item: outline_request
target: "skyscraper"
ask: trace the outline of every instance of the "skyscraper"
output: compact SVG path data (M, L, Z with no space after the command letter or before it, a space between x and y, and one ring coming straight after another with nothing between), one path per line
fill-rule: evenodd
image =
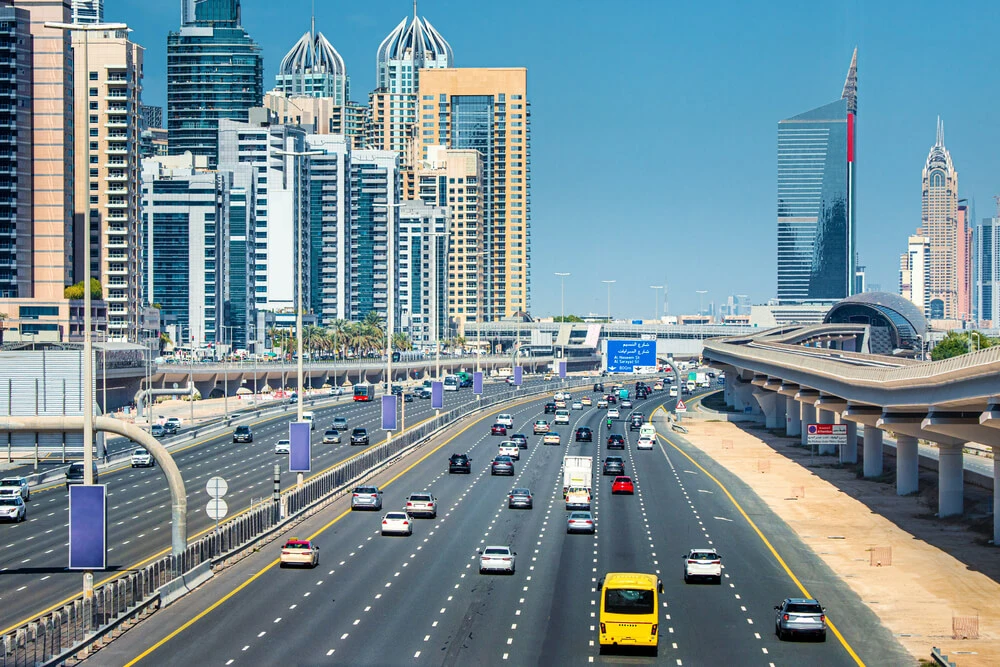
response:
M422 348L449 337L447 298L448 286L448 239L450 212L448 206L436 206L419 200L405 202L399 208L399 276L400 326L415 347Z
M958 226L958 174L954 167L951 156L944 144L943 122L938 118L936 140L930 151L922 172L922 223L917 233L928 238L930 243L930 263L928 277L929 318L933 320L955 320L959 318L958 305L959 273L958 260L960 237ZM965 243L965 234L961 233L961 244Z
M469 149L478 151L482 157L482 215L481 228L482 246L481 271L483 321L493 321L530 309L530 107L527 97L527 70L523 68L455 68L451 69L425 69L420 74L420 142L416 157L422 161L428 160L431 147L440 145L453 149Z
M957 288L957 318L964 322L972 319L972 296L974 292L972 270L974 252L973 245L974 207L967 199L959 199L957 211L957 243L956 262L958 283Z
M251 108L260 106L263 95L263 64L260 48L241 25L241 0L184 0L182 7L182 25L178 31L169 33L167 39L167 105L170 154L179 155L186 151L208 157L210 166L214 166L217 158L219 121L223 119L246 121Z
M336 319L348 319L350 315L351 273L350 265L351 193L351 151L345 136L329 134L311 134L306 137L308 151L322 151L323 155L314 155L309 158L310 172L309 186L311 303L321 325L329 325Z
M929 293L927 289L929 276L930 252L930 242L928 238L921 236L909 236L907 252L902 254L900 260L900 268L899 291L901 296L911 301L926 316L929 311Z
M982 219L975 232L975 247L974 276L975 298L974 308L979 326L990 328L997 326L1000 316L1000 217Z
M857 49L855 49L840 99L781 121L778 126L777 286L777 297L781 304L834 302L850 295L854 287L856 255L855 204L857 84Z
M103 14L103 0L72 0L72 22L77 23L101 23L104 21Z
M377 53L377 88L369 95L369 117L367 127L367 144L370 148L395 151L400 155L401 161L403 197L407 200L415 198L414 161L419 158L413 154L419 147L417 132L418 102L417 97L422 71L454 67L454 56L451 46L427 19L418 17L415 4L411 23L405 17L379 46Z
M30 31L30 16L28 10L0 2L0 78L6 83L0 89L0 171L8 176L0 182L0 235L4 240L0 245L0 298L30 297L32 286L31 263L30 259L33 245L32 228L32 115L29 111L32 103L32 41Z
M349 320L360 320L373 310L387 320L389 309L389 289L394 290L393 302L396 322L399 322L398 273L398 210L395 205L399 203L399 156L391 151L361 150L352 152L350 165L351 197L351 221L349 233L350 270L351 274ZM396 262L389 262L390 243Z
M87 39L80 31L72 36L75 55L75 127L81 129L76 135L76 173L87 178L76 178L75 199L76 220L83 220L89 211L91 217L91 275L100 281L108 308L107 339L137 342L140 337L140 316L142 309L139 222L140 185L139 142L143 61L144 49L129 40L126 31L92 31ZM81 225L75 232L77 275L83 275L83 229ZM89 73L83 70L83 49L88 48ZM90 142L91 164L86 164L87 147L84 142Z
M320 32L316 32L314 16L310 31L305 33L285 56L282 60L276 78L275 90L284 93L287 97L297 95L320 98L331 98L334 105L344 105L350 96L349 79L343 59L326 37Z

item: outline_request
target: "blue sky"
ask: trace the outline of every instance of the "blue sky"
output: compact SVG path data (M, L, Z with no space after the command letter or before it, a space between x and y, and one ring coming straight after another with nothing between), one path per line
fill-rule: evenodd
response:
M945 121L945 139L959 173L960 196L974 199L977 219L995 214L994 194L1000 194L1000 90L996 77L995 31L1000 22L1000 3L974 0L959 3L832 1L711 2L518 0L487 2L420 0L419 10L453 45L457 66L527 66L532 110L532 313L559 314L559 271L566 271L566 312L607 312L607 291L601 280L613 278L612 315L652 318L656 298L649 286L667 284L670 313L697 311L699 290L707 290L706 303L739 293L761 303L775 294L776 121L839 98L854 45L859 46L858 195L859 249L870 279L887 291L897 291L899 255L920 221L920 171L934 139L937 115ZM317 1L317 25L345 58L354 98L364 101L375 80L375 51L382 38L413 9L410 0L355 2ZM179 0L105 0L105 20L128 22L135 41L146 47L144 100L151 105L165 103L165 34L179 23ZM310 0L243 0L243 23L265 51L265 88L271 88L280 58L309 27Z

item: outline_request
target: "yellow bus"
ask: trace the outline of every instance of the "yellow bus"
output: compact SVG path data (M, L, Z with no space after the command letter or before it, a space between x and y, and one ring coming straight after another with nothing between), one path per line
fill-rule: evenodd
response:
M647 648L655 656L658 649L658 594L663 592L662 583L655 574L633 573L609 573L598 583L601 590L599 637L601 654L611 648Z

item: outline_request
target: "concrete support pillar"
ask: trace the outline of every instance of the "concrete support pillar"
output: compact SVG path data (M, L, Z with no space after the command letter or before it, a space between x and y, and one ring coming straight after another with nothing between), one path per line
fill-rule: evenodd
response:
M800 402L800 414L802 427L801 430L801 443L804 447L808 444L807 433L807 424L816 423L816 409L813 403L809 402Z
M725 404L730 408L735 408L735 375L736 371L733 369L726 373L724 385L724 396Z
M964 509L964 482L963 449L962 445L939 445L939 483L938 516L943 517L963 514Z
M917 438L908 435L896 434L896 441L897 445L896 452L896 483L898 495L906 495L917 492L919 476L918 465L918 445Z
M763 414L752 393L757 388L748 383L735 384L734 401L734 408L739 412L746 412L758 414ZM746 408L750 408L749 412Z
M841 420L841 422L847 426L847 437L846 444L841 452L840 462L856 464L858 459L858 446L857 423L851 421Z
M753 397L759 406L765 417L765 428L772 429L778 428L776 405L777 393L759 389L753 392Z
M792 397L784 397L786 402L786 409L785 413L786 425L786 436L792 437L796 436L800 436L802 432L800 410L799 405Z
M784 428L786 421L785 415L787 408L787 400L785 396L775 393L775 421L776 423L775 428L779 429Z
M817 418L816 424L834 424L836 415L833 411L816 408ZM830 455L838 453L836 445L820 445L817 452L821 455Z
M865 425L863 431L864 435L863 450L863 471L864 477L869 478L880 477L883 473L883 432L875 426L871 426Z

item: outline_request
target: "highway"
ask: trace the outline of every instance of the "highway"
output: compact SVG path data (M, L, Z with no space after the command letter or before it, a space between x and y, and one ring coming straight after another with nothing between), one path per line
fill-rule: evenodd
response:
M243 562L199 591L162 611L96 655L94 664L202 665L331 664L367 665L574 664L800 665L904 664L911 661L871 612L764 505L711 462L669 434L654 451L637 452L623 419L612 428L627 435L626 472L637 480L636 496L611 496L611 477L603 477L595 459L594 510L598 529L595 535L566 535L560 469L564 454L602 456L607 436L601 409L574 410L570 427L559 427L563 446L542 446L534 435L515 468L515 478L489 476L489 463L501 438L488 435L491 415L381 476L385 510L401 508L410 492L428 490L438 496L438 519L417 519L412 537L381 537L379 512L350 512L345 499L294 530L298 537L312 537L321 547L321 565L315 570L278 569L279 543ZM598 579L607 571L658 572L662 580L659 657L601 655L597 649ZM801 595L790 575L792 571L823 602L845 641L831 632L826 642L779 642L774 635L773 608L783 597ZM689 547L713 546L723 554L724 577L721 585L683 583L681 557ZM479 575L476 549L492 544L509 545L517 552L517 572L513 576ZM542 400L511 408L517 432L530 433L531 422L542 417ZM536 498L533 510L508 510L505 497L512 487L529 487ZM472 475L448 475L447 460L452 452L468 452L473 460ZM761 536L709 474L735 489ZM595 432L594 444L570 441L578 425L589 425ZM669 400L663 391L636 406L646 412Z
M1 634L80 593L82 574L66 570L68 559L68 495L61 484L34 490L27 505L27 522L0 525L0 627L6 628ZM274 464L282 464L281 488L294 484L296 474L286 472L288 456L276 456L272 451L278 439L288 437L288 423L295 418L295 410L277 417L266 417L253 423L253 443L232 443L232 427L223 434L201 438L172 452L184 479L188 501L188 539L209 530L213 524L204 510L209 500L204 486L209 478L218 474L227 480L230 516L271 495ZM114 570L133 569L170 548L170 497L165 478L158 468L130 468L127 462L122 467L101 473L99 482L108 485L108 572L95 575L96 584L115 575ZM350 427L367 426L373 447L386 436L380 429L380 400L369 403L347 402L323 408L310 408L316 415L316 428L313 432L313 471L321 470L363 450L349 445L350 430L343 433L341 445L321 445L323 432L338 415L347 418ZM406 405L406 425L412 425L435 414L430 400L416 399ZM445 409L476 400L470 390L444 393ZM508 389L503 383L489 383L484 386L485 395Z

